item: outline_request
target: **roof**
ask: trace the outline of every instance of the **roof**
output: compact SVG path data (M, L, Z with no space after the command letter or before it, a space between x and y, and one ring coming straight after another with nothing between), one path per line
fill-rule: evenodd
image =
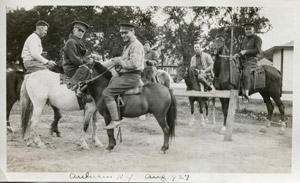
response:
M294 41L291 41L282 45L274 46L270 48L265 51L266 52L272 51L277 49L292 48L294 47Z
M294 47L294 41L291 41L282 45L274 46L270 48L263 52L264 57L272 61L273 57L274 50L287 49L293 49Z

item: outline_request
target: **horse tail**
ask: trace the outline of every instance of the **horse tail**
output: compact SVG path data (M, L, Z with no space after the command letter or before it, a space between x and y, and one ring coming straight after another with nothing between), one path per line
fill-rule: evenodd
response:
M31 99L29 97L26 87L27 80L28 76L26 77L25 78L21 88L20 98L21 108L21 125L22 131L21 129L22 134L23 139L24 138L26 131L28 123L32 115L33 109L33 105Z
M174 90L170 89L169 90L171 97L171 104L167 112L167 121L169 128L169 136L172 140L173 137L175 137L175 129L177 114L177 104L176 99L173 93L173 91Z

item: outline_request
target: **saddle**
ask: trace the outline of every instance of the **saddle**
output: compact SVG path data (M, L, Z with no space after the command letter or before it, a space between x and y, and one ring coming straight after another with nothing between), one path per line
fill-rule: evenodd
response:
M118 110L119 118L121 121L122 119L122 113L121 108L122 108L126 105L123 99L122 98L123 96L130 95L137 95L142 93L143 88L144 84L142 80L140 78L139 85L118 95L117 94L116 101Z
M125 106L125 102L123 101L122 96L131 95L137 95L142 93L142 91L144 84L142 80L140 78L139 85L133 88L122 93L118 95L117 96L116 101L117 99L117 104L118 108L123 107Z
M266 82L266 76L264 68L262 66L258 66L252 69L251 70L250 87L249 94L252 93L254 93L254 90L265 88Z

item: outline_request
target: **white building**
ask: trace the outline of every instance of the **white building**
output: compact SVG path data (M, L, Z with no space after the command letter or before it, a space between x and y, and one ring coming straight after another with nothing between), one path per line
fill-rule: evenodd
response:
M280 71L281 71L283 78L283 89L282 87L283 92L285 92L292 93L293 89L293 66L294 58L293 60L294 48L294 43L295 42L291 41L287 43L282 45L272 47L264 52L272 53L273 57L273 66L279 70Z

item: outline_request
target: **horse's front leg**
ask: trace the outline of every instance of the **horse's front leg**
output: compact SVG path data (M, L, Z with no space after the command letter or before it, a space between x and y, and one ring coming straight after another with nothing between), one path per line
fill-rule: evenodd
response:
M201 126L203 129L206 125L206 124L203 112L203 103L202 99L198 99L199 107L200 114L201 120Z
M89 149L89 147L87 143L86 142L85 138L87 130L89 126L89 123L94 113L94 108L93 110L94 106L90 103L86 103L84 112L83 121L84 121L83 128L78 139L77 144L83 149Z
M189 99L191 110L190 109L191 114L191 118L189 124L190 127L193 126L195 119L194 106L194 102L193 98L189 97Z
M97 123L98 117L97 119L97 115L96 111L93 115L93 128L92 139L95 144L96 147L104 147L104 146L98 138L97 135L97 130L98 126Z
M214 126L216 124L216 120L215 117L216 119L215 114L215 98L212 98L212 122Z
M266 133L268 128L271 126L271 122L273 113L274 107L271 100L269 96L264 94L265 93L261 93L261 94L263 97L267 107L268 113L268 115L266 123L261 127L260 132L265 133Z
M224 116L224 120L223 125L220 131L218 132L221 134L225 134L226 128L226 123L228 111L229 99L225 98L227 99L223 98L220 98L221 103L222 107L222 111Z

